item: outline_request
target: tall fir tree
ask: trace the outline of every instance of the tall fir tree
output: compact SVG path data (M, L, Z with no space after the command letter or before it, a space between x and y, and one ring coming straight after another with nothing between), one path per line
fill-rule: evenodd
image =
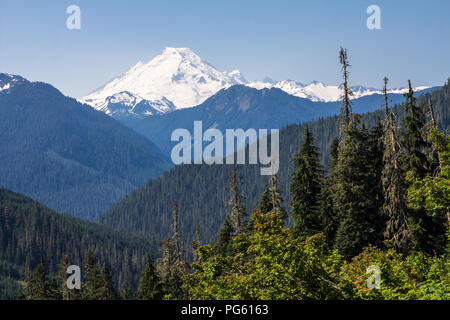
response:
M273 205L271 197L271 193L269 188L269 184L267 183L266 182L265 187L264 192L263 192L259 201L258 202L258 206L259 210L263 213L267 213L271 211L273 209Z
M320 213L320 201L321 189L323 181L323 171L320 164L318 148L313 145L313 138L310 132L307 123L304 132L303 142L298 153L293 158L295 171L292 176L292 180L290 186L291 200L290 204L292 209L290 213L293 223L293 232L295 236L302 240L309 236L322 231L322 227Z
M97 259L91 250L88 250L85 257L84 266L84 273L85 281L82 287L82 296L84 300L97 300L101 299L101 292L100 292L102 285L102 273L99 267Z
M101 282L99 290L99 295L98 299L101 300L116 300L117 298L117 294L114 288L112 278L111 272L109 270L106 265L104 265L101 271Z
M233 235L237 235L242 233L246 231L248 226L247 225L246 216L245 199L240 193L240 185L242 185L242 178L238 174L238 170L237 165L231 170L229 180L231 193L231 197L229 201L228 200L228 205L231 206L231 212L230 217L231 223L233 230Z
M232 240L233 234L232 236L233 228L231 223L231 219L229 215L226 215L224 222L223 222L221 227L219 230L217 237L217 242L216 246L217 250L218 253L224 256L226 256L231 253L232 245Z
M336 136L331 142L330 151L330 155L328 163L328 176L325 177L321 192L320 201L321 222L323 226L323 231L327 241L327 244L331 247L333 247L337 231L339 224L338 214L335 209L333 205L333 198L336 179L335 169L338 159L338 155L339 141Z
M351 98L353 94L348 82L349 78L349 71L350 65L348 59L348 55L347 50L341 47L339 53L339 61L342 67L343 83L340 85L343 91L342 98L342 104L341 104L339 120L340 125L340 129L339 134L340 132L341 141L345 134L346 128L352 120L352 115Z
M410 237L410 230L407 221L406 203L403 176L400 166L400 141L399 143L397 124L393 111L389 109L387 89L388 78L385 76L383 89L385 104L384 102L385 114L383 138L383 160L382 179L383 201L381 208L381 214L386 220L386 227L384 233L384 238L390 242L398 252L406 253L408 249L408 245Z
M40 264L38 265L29 282L29 293L28 300L56 300L60 298L58 291L58 287L55 281L49 278L48 271L43 257L41 256L40 260Z
M405 96L406 100L405 105L405 109L406 115L403 120L404 129L402 133L401 144L403 151L400 163L404 174L411 171L417 178L422 179L433 172L434 165L433 160L429 155L433 154L431 148L431 142L426 140L427 134L427 125L426 107L425 103L417 104L413 89L410 81L408 81L409 89ZM446 231L442 217L428 215L424 209L420 209L408 208L408 221L411 231L410 249L413 251L422 251L431 254L438 254L443 253L443 249L446 239L445 235ZM408 189L407 183L404 188Z
M141 276L137 292L137 298L140 300L157 300L161 299L163 295L160 280L155 268L154 268L152 259L151 259L150 255L147 255L147 264Z
M406 100L404 106L406 115L403 120L404 129L402 133L401 145L403 149L401 160L402 169L405 172L412 170L419 178L423 178L430 170L430 164L426 154L428 148L430 148L430 144L425 139L425 134L426 116L424 103L417 105L410 79L408 81L409 90L405 95Z
M267 213L273 210L280 216L283 220L287 218L287 213L283 205L284 200L282 196L282 191L278 185L278 178L276 174L272 174L269 179L270 185L269 187L269 183L265 183L265 189L261 196L261 198L258 202L258 207L262 213Z
M200 228L198 224L196 224L195 230L195 234L193 239L191 243L193 251L193 260L195 263L198 259L198 253L197 251L198 249L201 245L201 241Z
M349 75L348 69L349 65L347 51L341 48L340 53L340 61L344 80L342 104L340 115L340 145L338 149L338 158L334 169L333 206L339 220L339 225L336 231L336 237L334 245L345 258L349 259L359 253L365 245L376 243L379 238L377 221L380 215L376 206L376 197L372 183L374 169L369 146L369 135L364 126L360 127L360 115L352 115L350 99L352 93L348 85Z
M386 221L385 216L380 213L379 208L383 206L384 199L382 181L383 159L384 142L383 141L383 122L378 118L375 126L369 131L368 140L368 163L370 178L368 182L369 183L370 193L373 197L373 201L372 205L373 213L371 216L372 220L371 221L375 227L374 244L381 246L384 238L383 234L385 230Z
M182 260L183 250L180 239L178 224L178 203L175 201L173 208L173 213L172 236L162 241L162 244L160 248L161 258L158 259L157 270L160 277L162 289L169 299L183 299L185 295L183 288L183 277L186 272L186 262Z
M270 178L270 189L269 189L271 197L272 207L273 209L279 216L283 221L287 218L287 214L286 210L283 205L284 200L282 195L282 191L279 187L279 183L277 174L273 173Z
M335 247L348 259L360 253L363 247L369 244L374 244L378 237L376 224L374 224L378 217L378 209L375 204L375 197L370 179L373 179L368 148L368 131L364 128L358 128L359 118L356 114L346 129L343 141L339 149L338 161L336 167L336 177L333 198L333 202L334 210L337 212L340 223L336 233Z

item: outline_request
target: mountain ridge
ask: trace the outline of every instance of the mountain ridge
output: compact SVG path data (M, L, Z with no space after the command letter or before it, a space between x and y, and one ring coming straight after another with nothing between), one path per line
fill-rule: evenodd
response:
M317 81L313 81L305 85L298 81L290 80L274 81L267 77L262 81L247 81L239 70L234 70L230 72L222 72L218 70L211 64L205 61L189 48L180 48L166 47L163 52L146 63L140 61L124 73L116 77L98 89L78 100L110 115L114 113L109 110L108 99L120 92L127 91L138 99L143 99L155 102L164 98L173 103L175 107L161 110L161 113L198 106L216 93L233 85L239 84L258 89L269 88L278 88L290 94L301 98L305 98L315 102L337 102L341 96L340 85L326 85ZM382 93L382 89L370 88L359 85L352 87L354 92L353 99L357 99L365 96ZM404 93L406 88L390 89L388 93ZM415 88L416 92L430 87L423 86ZM127 112L125 106L123 112Z
M67 212L83 218L94 219L116 201L119 200L134 188L144 184L148 178L157 176L172 165L168 158L150 141L105 114L62 94L59 90L48 84L41 82L31 82L19 76L0 74L0 80L13 84L0 92L0 137L2 144L0 151L0 185L13 191L22 193L33 198L57 211Z

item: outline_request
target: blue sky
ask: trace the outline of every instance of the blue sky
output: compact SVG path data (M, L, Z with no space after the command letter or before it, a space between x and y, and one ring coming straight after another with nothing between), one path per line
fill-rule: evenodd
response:
M19 74L31 80L49 82L67 95L81 97L122 73L139 61L147 62L167 46L190 48L221 71L240 70L248 80L261 79L268 76L276 80L291 79L305 83L316 80L330 84L340 83L338 50L341 45L348 49L351 62L351 83L381 88L383 76L388 75L392 87L405 86L407 79L411 79L414 85L442 85L450 74L450 0L421 1L403 0L292 1L214 0L205 1L185 0L138 1L66 0L14 1L0 0L0 72ZM76 3L81 9L81 30L67 30L66 25L66 7ZM381 30L368 30L366 26L366 8L373 3L381 7Z

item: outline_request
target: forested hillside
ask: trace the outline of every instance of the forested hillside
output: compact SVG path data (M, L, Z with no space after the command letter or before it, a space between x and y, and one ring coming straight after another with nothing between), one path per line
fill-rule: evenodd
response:
M66 212L82 218L94 219L133 189L143 185L148 178L157 176L172 165L153 143L104 114L63 95L56 89L48 84L28 81L18 76L0 74L0 78L8 89L0 91L0 186L22 193L58 211Z
M68 256L68 263L78 265L83 268L83 261L89 249L98 259L101 265L105 264L109 270L113 270L113 282L117 288L127 285L135 289L140 274L146 262L146 255L150 254L155 257L157 244L151 240L122 235L118 232L92 222L85 221L68 215L54 212L41 204L19 194L0 188L0 299L17 297L19 282L25 279L27 266L32 271L40 262L40 257L43 257L51 274L55 275L64 256Z
M198 223L202 242L209 242L215 239L217 232L225 217L232 210L226 204L230 197L230 190L224 182L228 180L229 174L234 167L230 165L184 165L176 167L165 173L163 177L151 180L143 187L130 193L124 200L113 206L110 210L100 217L99 222L122 231L145 235L151 234L161 238L168 236L171 221L172 203L178 200L179 206L180 231L184 241L189 244L195 233L195 228ZM278 173L279 185L285 199L284 205L287 206L289 200L289 187L291 180L291 175L294 171L293 162L293 156L299 150L306 124L289 125L280 132L280 169ZM308 124L310 132L314 138L314 145L319 148L321 161L324 166L328 163L330 148L333 138L337 137L339 125L337 116L314 121ZM237 170L242 177L242 192L246 199L245 203L248 210L255 207L264 189L265 183L269 181L267 176L261 176L257 165L240 165ZM450 89L448 84L439 90L418 98L418 103L425 102L430 98L433 104L435 116L439 126L448 132L450 125ZM379 119L384 119L384 111L374 112L362 115L362 123L368 128L374 127ZM403 106L399 105L392 108L398 120L404 117L405 111ZM381 106L382 100L377 105Z

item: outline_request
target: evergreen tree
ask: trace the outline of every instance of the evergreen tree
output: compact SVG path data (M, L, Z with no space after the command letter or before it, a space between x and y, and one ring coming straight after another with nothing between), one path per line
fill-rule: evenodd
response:
M175 255L178 262L178 263L181 262L183 251L180 239L179 229L178 208L178 203L176 200L173 205L173 239L175 246Z
M153 265L152 259L149 254L147 257L147 264L141 276L137 292L137 298L140 300L158 300L162 298L162 293L160 280Z
M430 147L429 143L425 140L425 130L426 120L425 107L423 103L418 105L414 96L414 92L412 88L411 81L408 81L409 89L405 95L406 101L404 105L406 115L403 120L404 130L402 134L401 144L404 152L402 153L401 162L402 168L404 172L412 170L418 177L422 178L429 172L430 168L429 160L426 155L426 151Z
M294 163L295 171L292 176L292 181L290 186L291 198L291 204L292 209L290 214L294 223L293 228L293 232L295 236L302 240L322 230L320 215L320 200L321 188L323 181L323 172L320 165L318 149L313 144L313 138L306 125L302 144L299 152L294 157Z
M232 246L232 227L231 220L229 215L227 215L218 233L216 246L218 253L225 256L229 254L231 252Z
M282 191L279 187L278 184L278 177L276 174L272 174L270 178L270 193L271 197L272 207L274 210L279 216L283 221L287 218L287 213L285 209L282 204L284 200L282 196Z
M102 273L98 265L97 259L95 257L92 251L88 250L86 254L85 259L84 275L86 280L83 286L82 293L83 299L88 300L97 300L101 299L101 289L103 284Z
M200 225L196 224L195 233L194 239L192 241L192 245L194 262L196 262L198 257L197 250L201 245L201 239L199 226Z
M340 119L340 133L341 137L337 161L334 168L333 207L338 216L339 224L336 234L335 246L345 258L349 259L359 253L365 245L376 243L379 237L379 214L377 204L377 190L373 188L374 183L372 179L376 179L373 158L369 145L369 134L365 126L359 128L360 116L351 114L350 97L352 93L348 85L348 65L347 52L341 48L340 59L344 80L342 87L344 91Z
M385 239L389 240L398 252L406 253L408 248L408 243L410 236L410 231L407 221L407 217L403 177L399 164L400 158L400 146L397 131L397 124L393 112L389 109L388 102L387 85L388 79L384 78L385 119L384 121L383 148L382 188L384 201L381 207L381 215L387 219L384 235Z
M48 275L48 271L44 260L41 255L40 263L37 267L29 283L29 288L30 294L28 299L35 300L50 300L59 299L57 291L56 283L49 279Z
M230 217L233 230L233 235L237 235L246 231L247 226L245 218L246 218L245 198L240 194L240 190L239 186L242 185L241 177L238 177L237 172L237 167L236 165L230 173L230 181L231 197L229 201L228 200L228 205L231 206L231 212Z
M368 182L371 196L373 197L372 210L373 208L372 222L375 228L374 240L376 245L381 245L384 238L383 233L385 229L386 220L379 210L382 206L384 201L382 181L383 159L384 142L383 141L383 125L380 119L378 117L377 124L370 131L368 137L368 162L370 178Z
M31 271L28 259L27 258L25 270L25 275L22 287L19 290L17 295L17 299L20 300L30 300L31 298L31 289L30 287L32 275L31 276Z
M173 208L173 221L172 236L164 240L160 248L161 253L161 257L158 261L157 269L160 277L163 291L169 297L175 299L183 299L185 295L183 291L183 277L186 271L186 262L182 260L183 249L180 241L180 237L178 227L178 205L175 201Z
M117 299L117 294L115 291L112 281L112 276L109 270L106 265L104 265L101 271L101 281L99 291L99 295L98 299L101 300L113 300Z
M177 252L175 243L173 237L170 237L163 240L160 248L161 256L158 260L157 267L157 271L161 281L162 290L167 297L174 299L183 299L184 293L182 288L183 284L183 269L182 262L178 260Z
M273 205L271 197L271 194L268 183L266 181L265 188L265 189L262 195L261 194L261 198L258 202L258 206L259 210L263 213L267 213L271 211L273 209Z
M352 112L351 103L351 97L353 93L349 86L348 82L349 76L349 71L350 63L349 65L347 50L341 47L339 54L339 61L342 66L343 83L341 85L342 90L343 88L342 102L340 110L340 115L339 119L340 123L340 134L341 140L346 132L345 128L348 126L352 119L351 116Z
M369 158L368 145L368 132L364 128L360 129L355 125L359 122L359 118L355 115L346 130L343 141L339 149L338 162L336 166L336 177L333 202L334 209L338 214L340 221L336 236L335 247L348 259L358 254L364 246L375 243L377 238L377 229L374 223L378 217L378 209L375 204L375 199L370 179L373 179Z
M322 187L322 191L320 197L320 202L321 222L323 226L323 231L326 238L327 243L331 248L334 244L337 230L339 223L338 214L334 208L333 203L333 198L335 186L336 177L335 176L335 168L337 163L338 157L339 140L336 138L334 138L331 143L330 152L330 156L328 164L328 170L329 174L325 179Z
M413 174L419 179L423 179L428 175L433 173L433 160L428 155L432 154L430 142L426 140L427 133L426 130L426 107L425 103L417 104L413 89L410 81L408 80L409 90L405 95L406 99L405 106L406 117L403 119L404 129L402 136L401 143L403 150L401 161L401 166L404 173L409 172ZM445 232L444 221L441 216L429 216L424 209L420 208L416 209L408 208L408 221L411 231L411 236L410 249L416 251L422 251L430 254L443 253L443 243L445 243ZM405 190L409 185L405 185Z

